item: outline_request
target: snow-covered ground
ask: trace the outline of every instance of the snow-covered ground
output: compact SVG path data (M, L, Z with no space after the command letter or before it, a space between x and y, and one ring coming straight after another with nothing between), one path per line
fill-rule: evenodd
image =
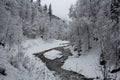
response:
M59 76L55 76L53 71L48 70L45 64L38 58L33 55L35 53L36 53L51 49L57 47L66 46L70 43L67 41L57 40L53 40L45 41L39 38L37 39L33 39L24 41L21 45L21 49L24 54L23 60L19 61L17 61L21 63L20 68L17 68L12 65L11 65L10 61L11 59L14 60L19 60L19 57L16 58L16 57L9 58L9 57L11 54L15 56L15 53L19 52L19 51L16 46L14 50L13 48L12 51L8 52L8 51L2 48L0 48L0 67L2 67L6 69L7 76L4 76L0 75L0 80L60 80L60 78ZM99 64L99 56L100 50L96 49L94 49L88 52L81 53L82 55L78 57L76 52L74 52L72 48L70 48L73 55L74 56L69 56L69 58L67 59L62 67L64 69L77 72L84 75L85 76L91 78L101 77L102 76L101 73L102 75L98 62ZM62 57L62 53L56 50L52 50L50 51L45 53L44 56L49 59L54 59ZM119 78L120 73L118 73L118 78L115 80L120 80L120 76ZM27 68L24 67L26 66Z
M37 39L35 39L27 40L23 42L22 43L21 49L24 54L24 56L23 60L19 61L17 61L21 63L21 67L19 68L17 68L10 64L9 59L7 55L12 54L10 53L14 53L14 54L18 52L17 47L10 52L6 52L8 51L1 48L0 51L1 52L0 55L0 67L4 67L6 70L7 76L0 75L0 80L60 80L59 76L54 76L54 72L48 70L45 64L38 58L33 55L33 53L41 52L42 51L57 47L62 46L66 46L68 42L69 41L53 40L45 41L39 38ZM15 58L16 61L19 57L18 56L16 60L16 58L17 57L13 57L12 59L14 60L14 58ZM23 67L24 64L25 66L26 64L27 68Z
M77 52L74 52L73 48L70 47L71 51L73 55L74 56L69 56L69 58L67 59L62 67L62 68L70 71L74 71L83 75L89 78L97 78L97 77L100 79L94 79L97 80L101 80L101 78L103 78L102 72L101 69L99 62L100 56L100 50L96 48L97 49L93 49L88 52L89 51L87 51L83 53L81 51L81 57L80 55L79 57ZM119 77L120 73L117 73L117 77L116 80L120 80L120 75ZM115 74L108 74L112 76L110 77L113 78L115 77Z
M53 60L57 58L61 58L62 57L62 53L59 51L55 50L51 50L51 51L45 53L44 56L48 59Z
M100 73L101 75L101 71L99 71L99 67L97 66L99 66L98 61L99 61L99 57L98 52L99 52L97 49L96 51L92 52L94 51L89 52L89 54L84 53L83 52L81 56L77 57L76 53L72 56L71 56L67 59L62 67L64 69L77 72L82 74L86 76L87 77L92 78L96 78L97 76L101 76Z
M31 54L31 57L33 53L41 52L47 50L57 47L63 46L67 46L69 42L69 41L55 40L44 41L44 40L38 38L38 39L33 40L35 39L29 40L27 40L22 43L22 45L27 56L28 54L30 56Z

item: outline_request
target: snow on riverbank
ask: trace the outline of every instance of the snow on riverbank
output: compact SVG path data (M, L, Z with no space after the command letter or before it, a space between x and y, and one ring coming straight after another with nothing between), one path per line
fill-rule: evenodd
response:
M44 56L48 59L53 60L57 58L61 58L62 57L62 53L59 51L55 50L51 50L51 51L45 53Z
M45 64L38 58L33 55L33 53L41 52L42 51L57 47L61 46L65 46L70 42L66 41L58 40L53 40L45 41L39 38L40 39L30 39L23 42L22 41L21 48L22 52L25 54L22 60L23 61L17 61L19 62L21 67L20 68L20 69L15 67L12 65L11 64L9 60L11 59L8 58L6 58L10 56L8 55L15 53L13 54L17 55L18 50L17 47L16 47L9 52L6 51L8 50L2 49L0 47L0 66L4 67L6 70L7 76L0 75L0 80L60 80L59 76L54 76L54 72L48 70ZM16 55L15 59L13 57L12 60L18 60L16 59L18 58Z
M67 46L69 43L69 41L55 40L44 41L41 39L34 39L36 40L33 39L31 40L24 41L22 45L25 50L24 50L27 56L28 54L29 56L33 54L34 53L42 52L43 51L57 47L63 46Z
M76 57L76 52L75 55L71 56L67 59L62 67L64 69L77 72L86 76L86 77L93 78L100 77L101 75L101 71L100 71L98 66L99 66L98 62L99 64L98 60L99 62L99 51L97 50L93 51L92 51L86 54L87 53L82 53L82 55L78 57Z
M38 78L38 80L48 80L49 79L49 80L56 80L56 79L59 80L59 77L56 77L53 75L54 74L54 72L50 71L47 69L46 65L41 60L33 55L35 53L41 52L46 50L51 49L56 47L60 47L60 46L67 46L67 44L70 43L68 41L62 41L62 40L49 40L49 41L45 41L41 39L32 39L32 40L27 40L27 41L23 42L22 46L23 46L24 49L25 55L26 56L30 58L30 63L32 63L32 66L34 66L34 68L32 69L32 75L34 75L34 76L39 76ZM54 51L49 52L50 54L52 53L53 55L51 55L52 58L53 58L53 55L54 55L54 59L55 57L58 57L58 51L56 51L54 50ZM54 52L57 53L57 55L53 54L52 52ZM41 75L42 71L45 74ZM39 74L34 74L36 73L39 72ZM45 53L50 56L49 54ZM31 66L31 64L29 66ZM39 76L40 74L41 76ZM41 77L40 79L39 77ZM59 53L60 54L60 52ZM48 76L50 76L48 77ZM59 56L60 57L60 56ZM50 57L49 57L50 58ZM41 78L42 78L42 79Z
M100 60L99 61L100 54L100 50L96 48L97 49L93 49L89 51L87 51L83 53L81 51L81 56L78 56L76 51L75 53L71 47L70 46L71 51L73 54L73 56L71 56L67 59L62 67L62 68L70 71L74 71L83 75L89 78L100 78L98 79L94 79L96 80L100 80L104 77L103 76L99 62ZM110 76L108 76L114 79L116 78L117 79L115 80L120 80L120 75L119 77L120 73L119 71L117 74L117 77L116 76L116 74L111 74L109 73Z

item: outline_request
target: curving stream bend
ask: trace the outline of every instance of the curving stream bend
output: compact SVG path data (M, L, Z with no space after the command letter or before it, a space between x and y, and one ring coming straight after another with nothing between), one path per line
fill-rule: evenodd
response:
M72 54L69 49L66 49L64 45L63 47L58 47L44 51L39 53L37 53L33 54L37 57L39 57L45 64L46 62L46 66L47 66L49 70L54 71L55 71L56 74L60 75L61 79L64 80L92 80L94 79L87 78L83 75L79 74L75 72L66 70L61 68L61 67L64 63L67 58L68 60L68 57L72 55ZM52 50L56 50L61 51L63 56L60 58L59 58L52 60L46 58L46 56L45 58L43 54Z

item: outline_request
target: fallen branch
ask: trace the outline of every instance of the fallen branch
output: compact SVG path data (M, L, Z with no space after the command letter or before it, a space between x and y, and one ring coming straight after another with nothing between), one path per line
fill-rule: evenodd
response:
M112 73L115 73L120 71L120 67L118 69L114 69L110 72Z

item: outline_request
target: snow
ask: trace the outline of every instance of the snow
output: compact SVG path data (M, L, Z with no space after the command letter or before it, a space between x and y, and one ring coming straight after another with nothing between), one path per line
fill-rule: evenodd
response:
M38 39L34 39L28 40L23 42L23 48L26 50L24 50L26 53L26 55L30 55L29 56L33 54L34 53L42 52L43 51L51 49L57 47L63 46L67 46L69 42L69 41L55 40L53 40L45 41L39 38Z
M57 58L61 58L62 57L62 53L59 51L55 50L51 50L51 51L45 53L44 56L48 59L53 60Z
M23 49L24 47L25 56L28 56L30 58L31 62L30 62L34 68L32 71L32 75L36 76L35 72L36 74L38 71L40 75L42 72L43 71L45 71L45 74L44 74L40 77L43 77L43 80L45 79L48 77L46 75L49 75L49 80L55 80L59 77L55 77L54 74L53 76L54 72L48 70L46 66L40 59L36 57L35 59L35 56L32 54L36 53L51 49L57 47L64 46L68 46L66 45L70 42L66 41L58 40L53 40L45 41L40 38L36 39L33 39L24 41L22 45ZM53 59L53 55L55 57L54 58L58 57L62 57L60 56L61 52L53 50L47 53L46 54L47 57L50 54L54 54L52 55L51 56L52 57L48 57L52 59ZM42 79L37 78L39 79L37 80L42 80ZM30 64L29 66L31 66ZM46 72L47 70L47 74ZM38 74L37 76L39 76Z
M48 70L48 68L47 68L45 63L44 63L38 58L33 55L35 53L47 50L53 48L63 46L67 46L69 42L68 41L56 40L52 40L46 41L39 38L37 39L29 39L22 42L21 47L22 52L26 53L25 54L23 59L24 60L20 62L21 68L19 69L10 64L10 59L8 55L9 54L16 55L16 54L18 51L18 47L14 47L14 49L12 49L9 53L7 50L0 48L0 66L4 67L6 70L7 76L4 76L0 75L0 80L46 80L44 79L49 80L60 80L59 76L58 75L54 76L55 73L52 71ZM24 61L26 66L27 64L27 68L26 69L23 65L23 63ZM58 51L53 51L55 50L51 51L54 52L58 54ZM27 59L28 61L25 60ZM12 59L14 59L13 57ZM58 55L57 56L58 58Z
M54 76L55 72L51 71L47 68L45 63L44 63L38 58L33 55L34 53L38 53L43 51L55 48L55 47L68 46L69 42L69 41L56 40L52 40L46 41L39 38L37 39L30 39L26 40L20 45L22 45L21 49L23 50L21 51L25 53L23 60L23 62L21 62L21 68L19 69L10 64L10 57L9 59L10 54L15 55L18 51L17 47L13 47L16 48L11 50L13 51L8 52L8 51L2 48L0 48L0 67L2 67L6 69L7 76L4 76L0 75L0 80L60 80L60 77L58 75ZM82 54L81 56L77 56L77 52L74 52L72 48L70 48L73 55L74 56L69 56L69 58L67 59L62 67L62 68L70 71L74 71L83 75L89 78L103 77L102 76L102 74L98 63L99 63L100 50L98 49L92 49L92 50L81 53ZM44 56L49 59L53 60L57 58L61 58L62 57L62 53L59 51L55 50L51 50L51 51L45 53ZM28 66L27 69L24 67L22 63L27 60L26 59L27 57L28 62L24 63ZM116 80L120 80L120 76L119 78L120 73L118 73L118 76Z
M102 76L101 75L101 71L100 71L98 66L99 66L98 62L99 64L98 60L99 62L99 54L98 56L99 51L98 50L94 50L88 53L87 51L88 54L84 53L81 53L83 54L79 57L76 57L76 52L75 55L71 56L67 59L62 67L64 69L77 72L78 73L82 74L87 77L90 78L94 78Z
M62 67L62 68L70 71L74 71L83 75L89 78L95 78L99 77L101 79L96 79L94 80L99 80L103 79L103 77L101 69L99 62L100 52L99 48L96 47L96 48L89 50L91 51L81 52L81 56L76 55L79 53L75 52L74 51L72 47L69 47L73 55L74 56L69 56L69 58L67 59ZM116 80L120 80L120 75L119 77L120 73L119 71L117 74L117 76ZM110 74L111 76L111 78L115 78L115 74Z

